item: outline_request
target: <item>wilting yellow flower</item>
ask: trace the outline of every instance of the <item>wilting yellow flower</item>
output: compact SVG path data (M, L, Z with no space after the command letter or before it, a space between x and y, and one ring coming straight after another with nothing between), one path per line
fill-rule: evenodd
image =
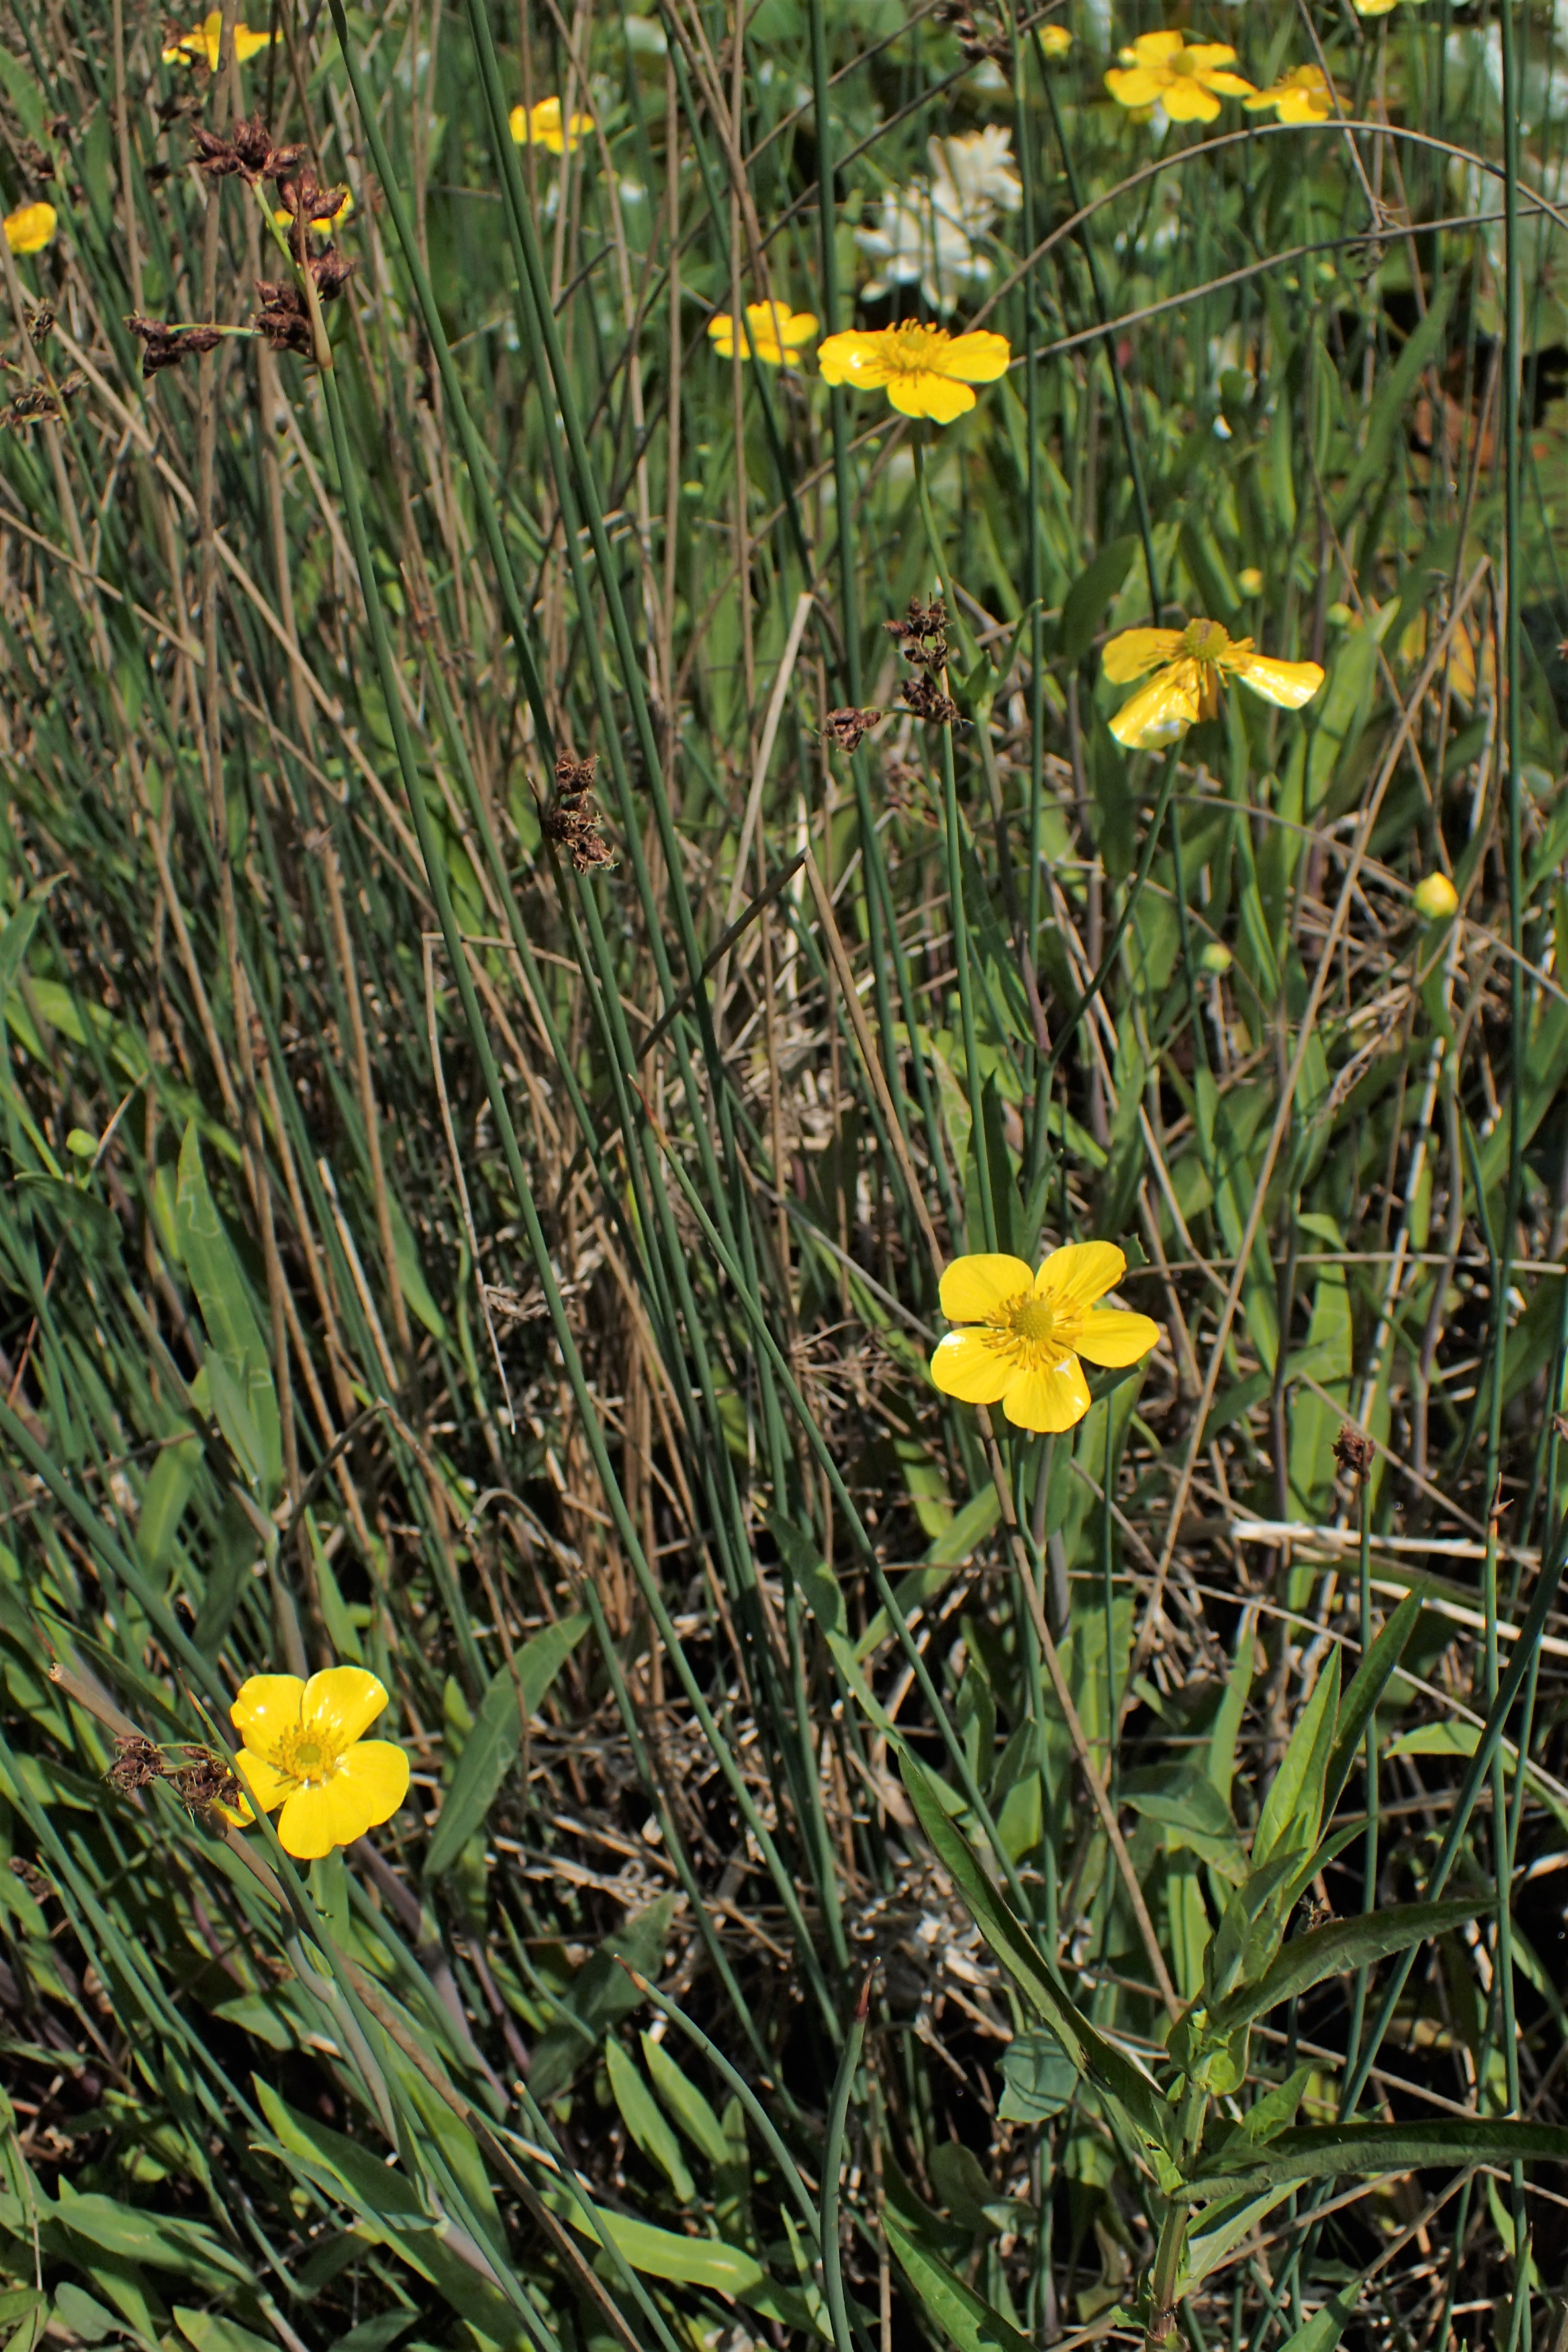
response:
M1267 89L1256 93L1245 100L1246 111L1259 111L1274 108L1279 122L1297 124L1321 122L1331 118L1335 103L1332 87L1319 65L1308 63L1297 66L1289 74Z
M5 217L3 225L7 245L14 255L29 255L40 251L51 243L56 234L58 216L55 208L47 203L37 202L22 206Z
M1250 637L1233 641L1222 625L1199 618L1182 630L1142 628L1124 632L1109 641L1103 652L1103 674L1115 684L1129 683L1157 667L1157 673L1110 721L1111 734L1131 749L1152 749L1175 740L1198 720L1217 715L1222 674L1234 676L1258 696L1285 709L1300 709L1317 693L1325 675L1319 664L1279 661L1255 652Z
M576 152L585 136L595 128L594 118L588 112L573 112L563 128L562 101L558 95L540 100L530 110L519 105L510 111L510 125L512 140L520 145L538 143L555 155Z
M984 331L953 335L944 329L912 321L878 331L851 331L829 337L819 348L817 358L822 377L830 384L851 384L863 389L886 388L891 406L903 414L947 424L976 405L971 384L994 382L1005 373L1010 360L1010 343L1005 336Z
M1221 95L1252 97L1256 87L1237 74L1224 70L1236 58L1235 48L1226 44L1186 43L1181 31L1173 29L1146 33L1120 52L1123 67L1109 70L1104 80L1112 96L1123 106L1133 110L1161 103L1172 121L1213 121L1219 115Z
M950 1320L968 1327L945 1334L931 1358L931 1376L942 1392L973 1404L1002 1403L1006 1419L1016 1426L1040 1432L1065 1431L1083 1418L1091 1402L1079 1359L1114 1369L1134 1364L1159 1342L1160 1327L1145 1316L1096 1305L1126 1272L1125 1254L1112 1244L1092 1242L1057 1248L1034 1273L1024 1260L1005 1254L962 1255L946 1269L940 1286L941 1309Z
M1413 902L1417 912L1428 921L1436 921L1450 918L1457 912L1459 902L1456 888L1450 878L1440 871L1435 871L1421 881L1413 891Z
M720 314L710 319L707 331L719 357L732 361L738 342L742 361L755 358L769 365L779 366L792 362L800 348L816 335L819 322L814 314L792 312L786 303L772 300L745 306L746 332L738 336L731 314Z
M197 62L205 58L210 71L217 72L222 26L222 9L212 9L203 22L163 49L163 60L167 63L181 61ZM272 33L257 33L242 23L234 26L234 55L242 63L272 42Z
M404 1801L409 1780L409 1759L397 1744L362 1736L388 1703L388 1692L376 1677L360 1667L341 1665L317 1673L306 1683L289 1675L258 1675L244 1682L229 1711L243 1741L236 1764L250 1801L235 1819L250 1819L250 1806L268 1813L282 1806L277 1832L284 1850L298 1859L316 1860L389 1819Z
M1073 36L1068 27L1052 22L1040 27L1037 36L1041 50L1048 58L1065 55L1072 46Z
M315 235L323 238L331 236L338 224L346 220L354 208L352 192L345 187L338 191L339 200L334 210L313 213L310 219L310 228ZM288 235L293 227L295 215L285 207L274 210L273 217L278 226Z

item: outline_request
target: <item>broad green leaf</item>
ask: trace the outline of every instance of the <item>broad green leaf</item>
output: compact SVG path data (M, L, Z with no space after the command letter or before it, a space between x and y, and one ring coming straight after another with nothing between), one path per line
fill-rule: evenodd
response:
M679 2202L687 2206L695 2202L695 2185L682 2157L674 2129L661 2110L635 2063L613 2036L605 2043L605 2058L610 2089L630 2137L647 2158L663 2173Z
M660 1897L605 1939L574 1978L555 2022L533 2047L529 2086L542 2105L565 2087L613 2023L637 2007L642 2000L623 1961L649 1979L657 1979L663 1968L665 1946L677 1899L673 1893Z
M1301 1713L1260 1812L1251 1845L1254 1870L1268 1862L1278 1851L1305 1852L1315 1844L1322 1817L1326 1777L1338 1711L1340 1689L1340 1655L1335 1648L1321 1672Z
M1126 1774L1120 1784L1120 1792L1135 1811L1165 1826L1169 1848L1186 1847L1235 1885L1245 1882L1248 1864L1227 1805L1203 1768L1191 1765L1147 1767Z
M1491 1907L1490 1895L1473 1899L1455 1898L1429 1904L1401 1906L1333 1923L1289 1939L1261 1979L1244 1986L1209 2013L1208 2030L1216 2034L1226 2033L1321 1982L1348 1973L1453 1928Z
M1068 662L1077 662L1089 647L1110 604L1121 586L1140 545L1136 536L1128 535L1109 541L1073 582L1066 594L1059 628L1059 651Z
M277 2352L274 2340L262 2338L221 2314L175 2305L173 2314L179 2330L195 2352Z
M1244 1610L1237 1633L1235 1660L1211 1730L1206 1762L1208 1776L1228 1811L1236 1766L1237 1740L1253 1678L1256 1653L1256 1612L1250 1608Z
M1299 1865L1299 1856L1288 1851L1254 1871L1231 1896L1205 1956L1205 2000L1215 2008L1233 1991L1237 1983L1262 1974L1271 1960L1282 1925L1281 1906Z
M805 2335L817 2335L808 2299L774 2281L752 2254L717 2239L669 2231L630 2216L595 2207L587 2212L574 2200L557 2208L575 2230L601 2244L611 2242L629 2267L644 2275L718 2293Z
M1178 2281L1179 2295L1186 2294L1223 2264L1268 2214L1291 2192L1289 2183L1254 2195L1242 2194L1205 2209L1201 2228L1195 2222L1188 2231Z
M432 1878L452 1865L479 1826L521 1749L524 1714L530 1718L537 1711L559 1670L589 1627L589 1616L580 1613L553 1622L531 1638L515 1655L514 1667L505 1665L492 1677L463 1748L424 1861L424 1875Z
M1396 1668L1419 1618L1421 1604L1418 1593L1408 1593L1382 1628L1362 1663L1341 1705L1325 1783L1322 1818L1331 1818L1351 1771L1379 1699Z
M972 2289L936 2254L921 2244L890 2206L884 2210L883 2221L889 2246L927 2314L961 2352L1029 2352L1028 2339Z
M641 2035L641 2046L646 2066L663 2105L688 2138L717 2172L731 2163L734 2152L710 2101L681 2068L663 2042L656 2042L650 2033Z
M100 2193L77 2194L62 2178L56 2217L70 2233L105 2253L123 2260L171 2270L220 2291L241 2280L248 2284L251 2274L247 2265L237 2258L205 2225L142 2207L130 2207Z
M1250 2160L1226 2147L1217 2152L1211 2165L1204 2165L1181 2193L1190 2201L1201 2201L1239 2190L1350 2174L1392 2172L1416 2168L1537 2161L1568 2164L1568 2128L1515 2119L1464 2118L1409 2124L1337 2124L1302 2127L1279 2135Z
M998 2109L1000 2119L1026 2123L1044 2122L1065 2110L1077 2089L1079 2073L1057 2035L1047 2027L1040 2027L1016 2036L1003 2054L1000 2063L1005 2086Z
M1284 2340L1279 2352L1333 2352L1345 2326L1357 2309L1364 2282L1362 2277L1342 2285L1331 2299Z
M257 1484L265 1500L271 1498L282 1473L280 1424L269 1355L251 1302L248 1285L208 1188L195 1120L188 1124L181 1148L175 1210L182 1259L195 1289L210 1347L242 1397L263 1475ZM232 1449L245 1460L247 1432L240 1425L235 1436L225 1427ZM218 1382L213 1382L213 1402L223 1424Z
M1068 2057L1098 2091L1114 2095L1152 2147L1170 2151L1173 2121L1154 2083L1124 2053L1103 2038L1075 2007L1056 1972L985 1873L955 1824L948 1817L931 1775L907 1750L900 1753L900 1774L926 1835L984 1937L1039 2016L1052 2029Z

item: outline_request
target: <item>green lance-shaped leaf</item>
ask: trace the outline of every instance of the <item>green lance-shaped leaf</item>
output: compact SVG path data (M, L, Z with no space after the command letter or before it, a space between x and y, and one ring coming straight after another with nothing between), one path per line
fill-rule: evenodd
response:
M1421 1612L1420 1595L1409 1592L1385 1623L1361 1664L1341 1705L1325 1780L1322 1817L1331 1817L1351 1771L1376 1706L1401 1659Z
M605 2058L610 2088L630 2137L647 2158L663 2173L679 2203L689 2206L695 2200L695 2186L683 2158L674 2131L634 2062L612 2035L605 2042Z
M668 1893L637 1914L604 1941L579 1970L560 2006L557 2020L532 2048L529 2086L542 2105L554 2098L592 2054L609 2027L638 2005L642 1999L630 1970L654 1979L661 1972L666 1941L677 1898Z
M1281 2184L1350 2175L1541 2160L1568 2164L1568 2128L1520 2120L1475 2118L1403 2124L1340 2124L1301 2127L1279 2135L1250 2157L1245 2148L1224 2147L1177 2193L1187 2201L1201 2201Z
M187 1126L180 1151L174 1217L183 1263L191 1278L212 1352L223 1368L215 1380L209 1371L209 1394L234 1454L252 1475L268 1499L281 1477L281 1430L270 1360L241 1264L224 1227L206 1181L195 1120Z
M1339 1653L1335 1650L1319 1676L1266 1797L1253 1838L1252 1860L1255 1870L1282 1852L1306 1853L1315 1844L1323 1816L1326 1779L1339 1709L1340 1684Z
M1125 2053L1100 2035L1075 2006L1053 1967L992 1882L955 1824L949 1819L931 1774L906 1750L900 1757L900 1774L925 1833L985 1939L1040 2018L1050 2026L1077 2070L1099 2091L1115 2097L1151 2147L1174 2153L1173 2120L1155 2084Z
M1319 1983L1364 1967L1458 1926L1491 1907L1489 1895L1472 1899L1457 1898L1428 1904L1400 1906L1328 1925L1289 1941L1258 1981L1244 1985L1209 2013L1205 2032L1218 2038Z
M480 1826L521 1748L524 1717L536 1712L558 1671L589 1626L588 1616L580 1614L555 1622L530 1639L515 1655L515 1671L505 1665L492 1677L464 1746L425 1859L424 1874L432 1878L455 1863L464 1845Z
M1345 2326L1358 2306L1365 2275L1346 2284L1284 2341L1279 2352L1334 2352Z
M1028 2340L968 2285L933 2251L920 2242L889 2206L882 2216L889 2246L927 2314L961 2352L1028 2352Z

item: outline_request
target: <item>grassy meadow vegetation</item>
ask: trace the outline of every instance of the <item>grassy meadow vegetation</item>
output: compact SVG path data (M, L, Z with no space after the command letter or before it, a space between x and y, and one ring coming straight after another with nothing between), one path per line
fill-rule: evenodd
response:
M99 2345L141 2352L1009 2352L1113 2343L1209 2352L1561 2352L1568 2266L1567 1612L1568 938L1568 15L1541 1L823 0L247 0L193 26L136 0L5 0L0 8L0 2316L7 2352Z

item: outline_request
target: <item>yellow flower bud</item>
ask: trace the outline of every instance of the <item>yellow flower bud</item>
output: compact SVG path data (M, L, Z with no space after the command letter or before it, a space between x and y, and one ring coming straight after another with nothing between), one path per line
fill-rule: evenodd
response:
M1221 977L1231 968L1234 959L1231 951L1222 941L1211 940L1202 949L1199 959L1201 968L1209 974Z
M1441 872L1434 872L1420 882L1413 891L1413 902L1418 913L1430 923L1452 918L1458 908L1458 897L1452 881Z

